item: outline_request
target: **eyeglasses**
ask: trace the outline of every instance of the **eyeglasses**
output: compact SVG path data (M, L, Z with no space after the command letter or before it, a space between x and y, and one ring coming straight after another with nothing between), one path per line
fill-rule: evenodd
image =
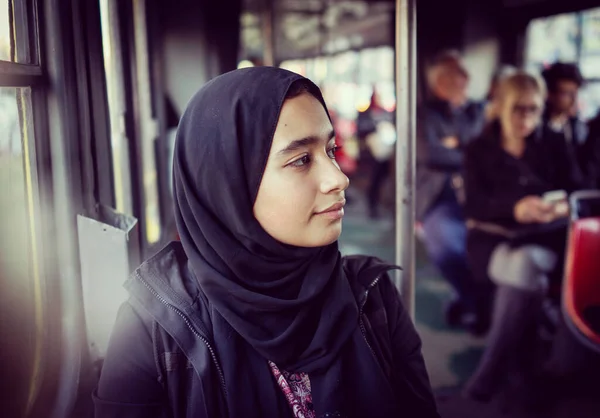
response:
M540 110L541 110L539 106L535 105L514 105L513 108L513 112L518 115L521 116L535 115L539 114Z

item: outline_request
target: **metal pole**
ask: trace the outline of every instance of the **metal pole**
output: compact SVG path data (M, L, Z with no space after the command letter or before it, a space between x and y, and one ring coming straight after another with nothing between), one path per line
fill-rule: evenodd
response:
M265 8L262 14L263 51L263 65L268 66L274 66L275 64L274 38L275 34L273 33L274 29L275 12L275 5L273 0L267 0L265 3Z
M416 116L416 0L396 0L396 91L397 95L396 122L397 136L396 157L396 263L404 269L396 275L396 285L400 289L404 306L414 320L415 278L415 246L414 235L415 213L414 198L415 194L414 177L416 169L415 156Z

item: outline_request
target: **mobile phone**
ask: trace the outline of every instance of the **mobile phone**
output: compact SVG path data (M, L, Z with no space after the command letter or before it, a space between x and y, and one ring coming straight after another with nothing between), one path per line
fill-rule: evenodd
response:
M553 190L555 191L550 191L543 194L541 199L545 202L549 204L555 204L566 200L568 196L566 192L563 190Z

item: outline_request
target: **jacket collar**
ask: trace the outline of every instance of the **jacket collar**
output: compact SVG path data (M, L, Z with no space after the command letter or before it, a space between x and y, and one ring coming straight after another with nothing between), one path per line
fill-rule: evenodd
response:
M140 266L132 275L125 285L133 299L146 310L160 323L165 316L172 317L174 312L192 322L197 331L207 338L212 338L211 312L213 308L199 286L194 275L189 267L186 255L180 242L172 242ZM351 287L357 302L361 305L365 303L370 289L376 285L381 274L387 271L398 267L385 263L373 257L357 256L344 257L344 269L351 275L356 272L362 272L360 280L351 280Z

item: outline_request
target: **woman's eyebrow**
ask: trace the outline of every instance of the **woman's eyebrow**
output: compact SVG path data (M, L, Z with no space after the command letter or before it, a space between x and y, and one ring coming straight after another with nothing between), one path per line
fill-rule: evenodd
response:
M298 139L291 142L284 148L277 152L278 155L284 155L315 144L320 142L323 140L317 136L309 136L304 138ZM335 137L335 133L332 129L327 137L327 142Z

